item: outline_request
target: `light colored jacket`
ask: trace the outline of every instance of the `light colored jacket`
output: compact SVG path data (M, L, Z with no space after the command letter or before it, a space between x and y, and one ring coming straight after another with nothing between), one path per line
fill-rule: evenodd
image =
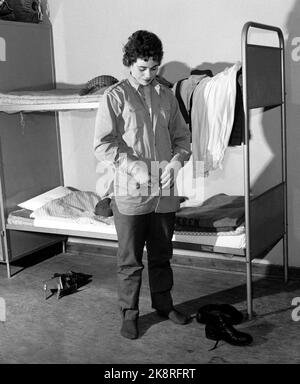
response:
M190 132L180 113L177 100L170 89L153 80L151 90L152 116L143 97L142 86L138 84L133 77L123 80L106 90L100 102L96 120L94 144L95 154L100 163L100 167L97 192L103 196L111 185L113 179L114 193L114 198L121 213L131 215L149 213L153 211L160 212L175 212L179 207L179 197L171 190L167 195L159 189L158 168L164 168L169 161L179 161L183 166L190 156ZM137 161L143 161L151 172L151 190L139 187L130 173Z

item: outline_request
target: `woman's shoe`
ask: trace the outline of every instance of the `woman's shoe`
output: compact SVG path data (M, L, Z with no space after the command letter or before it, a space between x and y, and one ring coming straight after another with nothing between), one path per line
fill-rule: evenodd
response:
M212 315L215 316L213 315L219 314L224 316L231 324L235 325L239 324L243 321L244 317L242 313L230 304L209 304L203 306L199 308L197 312L196 317L197 322L204 324L205 324L209 323Z
M180 312L173 308L171 311L167 312L168 313L158 310L157 309L157 313L162 317L170 319L173 323L183 325L187 324L190 320L190 316L187 315Z
M130 339L137 339L139 336L138 324L138 320L136 319L130 320L126 320L124 319L122 323L121 329L120 332L123 337Z
M216 341L215 345L212 349L216 348L219 341L222 340L232 345L239 346L245 346L251 344L253 340L252 336L246 333L236 330L224 316L220 315L216 315L211 317L211 321L205 326L205 333L207 338Z

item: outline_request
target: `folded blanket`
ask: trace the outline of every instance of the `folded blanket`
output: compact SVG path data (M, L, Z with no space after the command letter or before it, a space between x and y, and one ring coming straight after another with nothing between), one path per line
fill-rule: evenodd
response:
M199 206L189 207L185 207L176 212L176 219L175 230L180 231L187 230L191 230L207 232L213 232L230 231L234 230L242 224L244 223L244 196L231 196L224 194L218 194L208 199L202 204Z
M31 217L30 219L30 215L32 212L31 210L23 208L24 209L20 209L10 212L8 216L7 221L8 224L17 225L28 225L32 226L34 225L34 221Z

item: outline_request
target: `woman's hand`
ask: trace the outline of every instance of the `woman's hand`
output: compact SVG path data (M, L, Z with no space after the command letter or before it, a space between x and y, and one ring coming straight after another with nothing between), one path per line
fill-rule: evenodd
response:
M163 190L170 189L174 186L179 171L182 166L180 162L178 161L170 161L166 166L161 176L160 180L161 184L161 189Z
M135 164L131 171L131 174L136 181L138 185L141 185L150 183L151 179L150 174L148 170L147 164L141 161L138 161L136 165Z

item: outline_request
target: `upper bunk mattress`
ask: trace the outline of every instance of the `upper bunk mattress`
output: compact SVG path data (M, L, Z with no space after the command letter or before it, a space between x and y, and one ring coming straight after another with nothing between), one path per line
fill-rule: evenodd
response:
M81 109L93 109L98 107L101 96L102 93L82 95L84 96L79 95L79 89L51 89L53 90L41 91L25 91L4 93L0 93L0 111L8 113L39 111L47 111Z

